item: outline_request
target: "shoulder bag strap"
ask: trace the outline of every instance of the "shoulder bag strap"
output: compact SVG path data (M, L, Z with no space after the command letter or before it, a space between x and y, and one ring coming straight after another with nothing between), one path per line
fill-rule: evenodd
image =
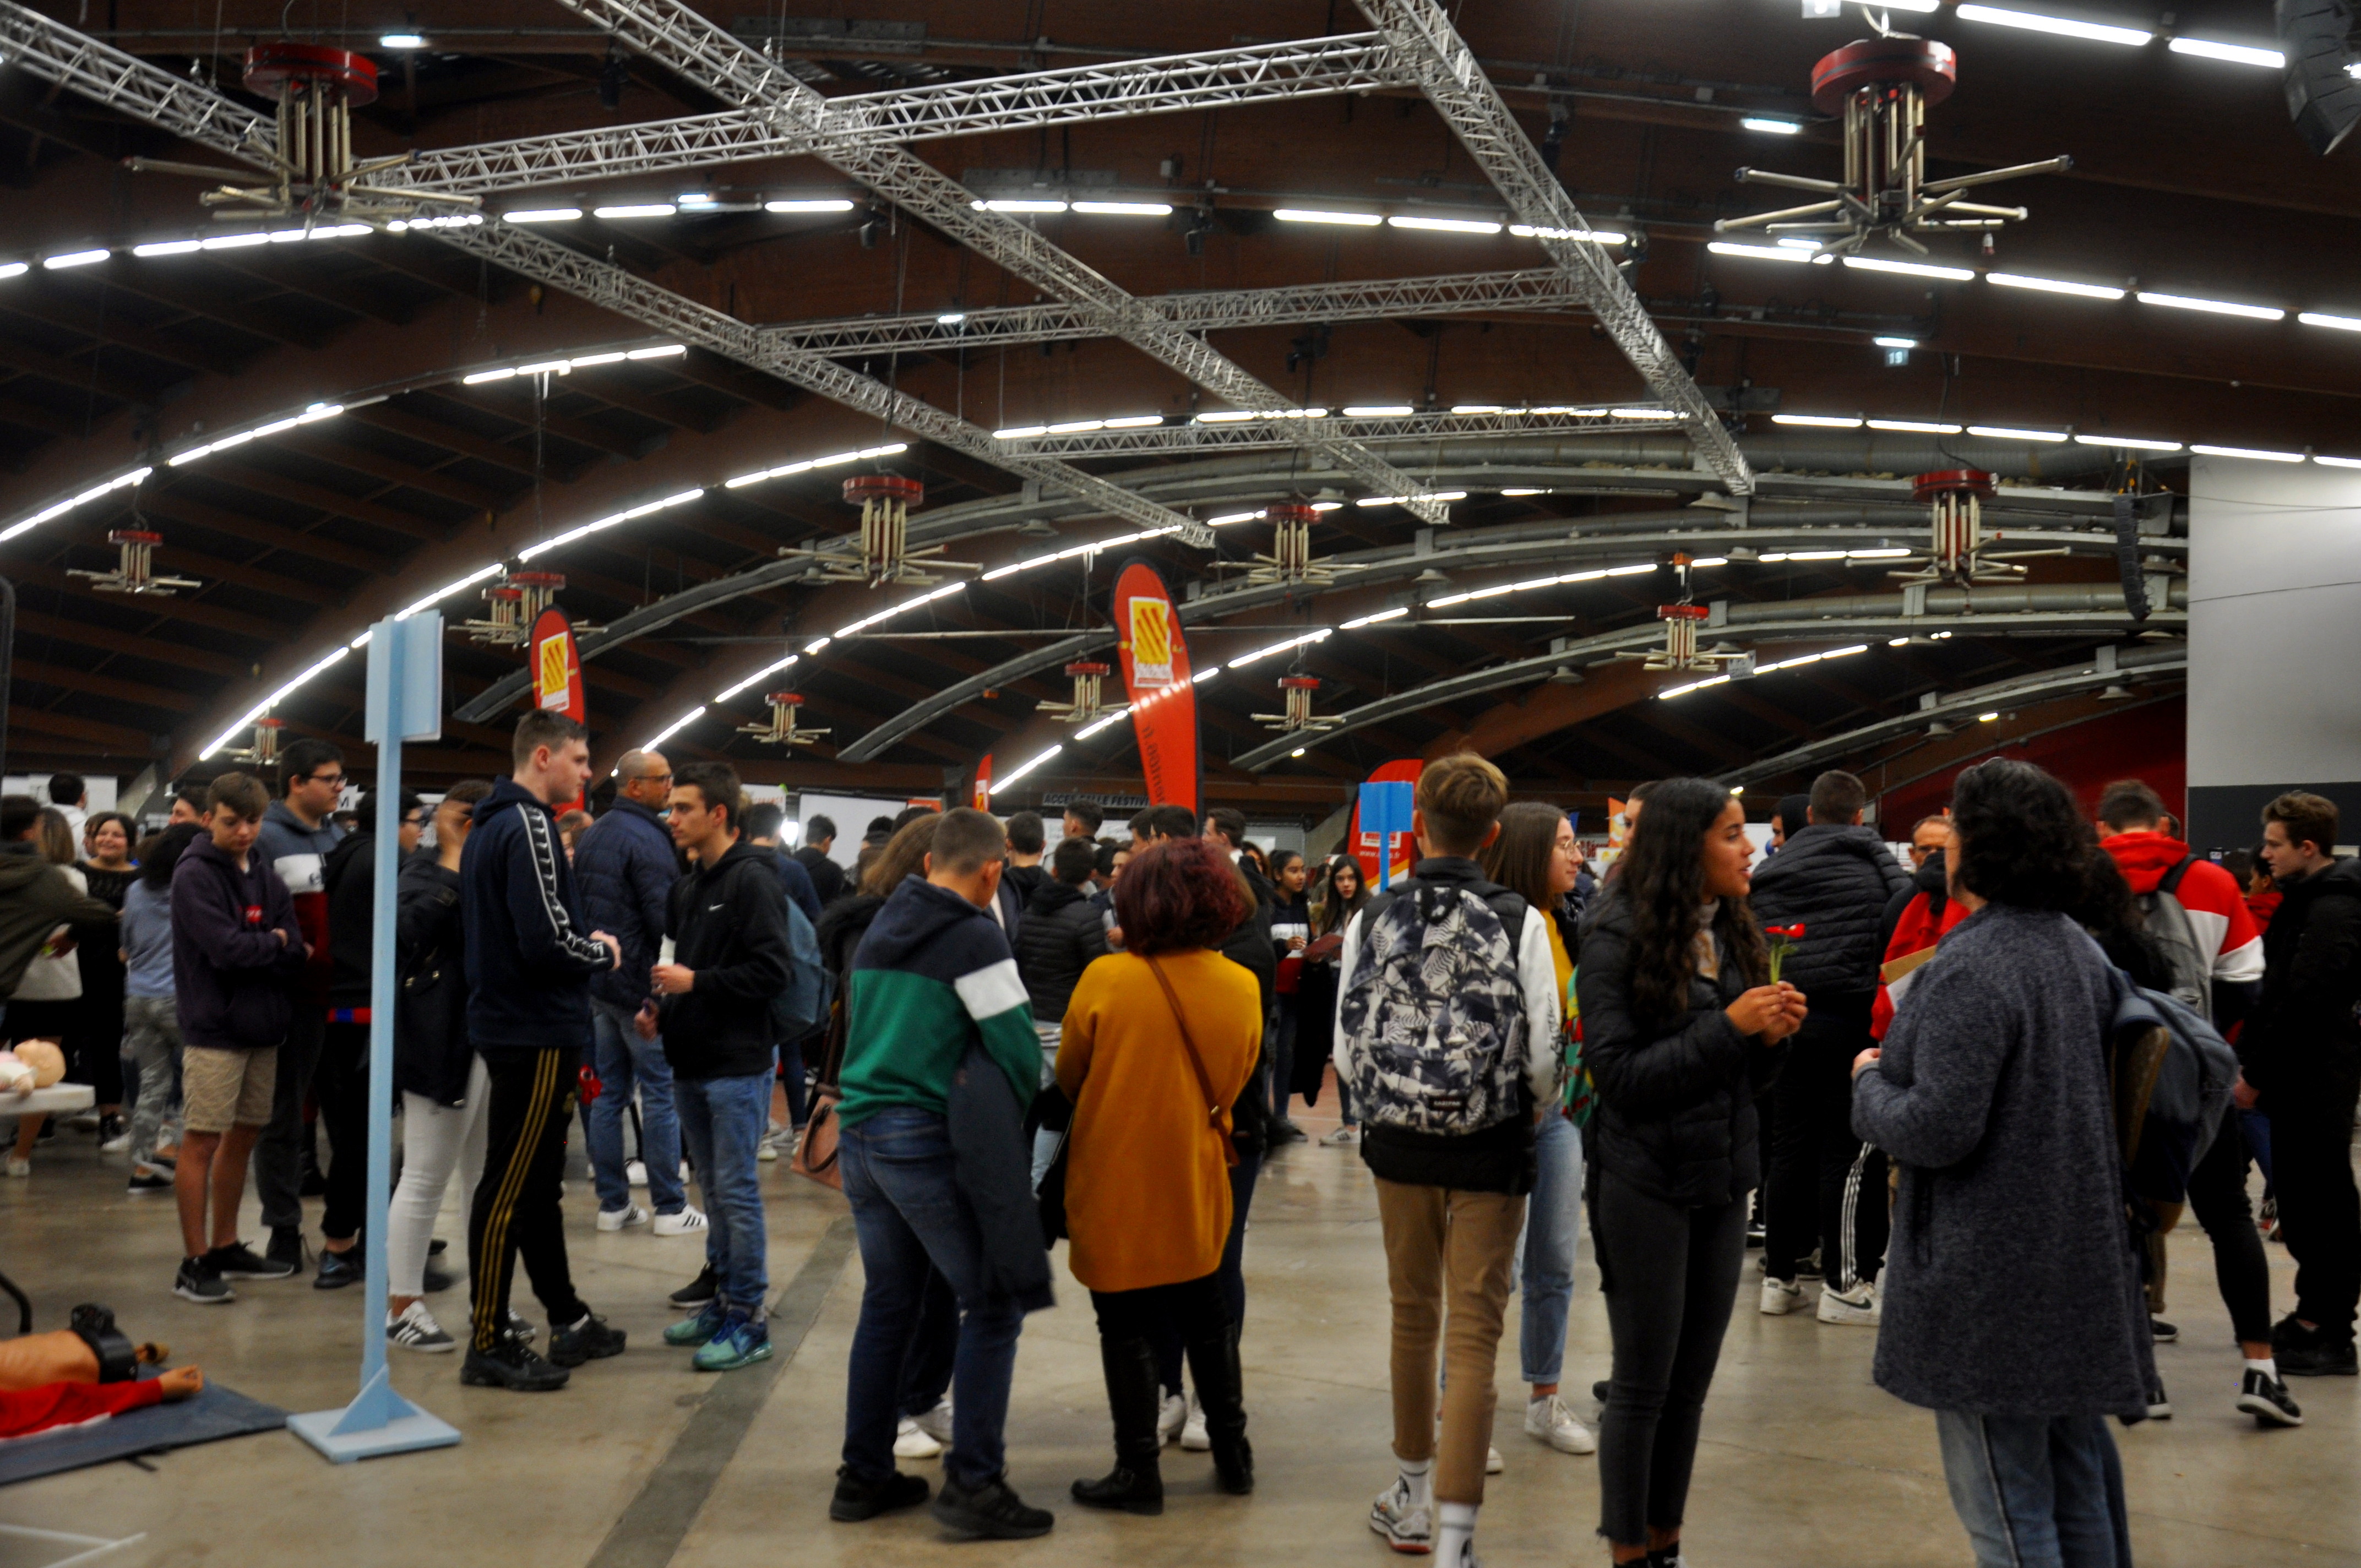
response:
M1212 1087L1209 1075L1187 1024L1176 993L1168 977L1153 956L1144 958L1164 992L1179 1027L1185 1050L1200 1086L1201 1095L1208 1104L1208 1126L1218 1133L1223 1110ZM1235 1148L1228 1138L1223 1139L1226 1164L1236 1164Z

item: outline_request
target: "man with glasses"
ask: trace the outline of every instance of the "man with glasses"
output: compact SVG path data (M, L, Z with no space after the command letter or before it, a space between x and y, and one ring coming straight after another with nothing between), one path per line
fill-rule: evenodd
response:
M341 751L328 742L304 737L290 743L280 759L283 798L269 805L263 817L253 851L284 881L292 897L296 916L312 958L291 983L290 1026L279 1053L271 1118L255 1147L256 1189L269 1237L266 1257L282 1277L305 1266L301 1199L308 1130L302 1113L325 1033L331 959L324 872L326 857L345 834L331 819L339 804L346 778Z
M680 1174L681 1145L672 1072L660 1033L640 1033L641 1014L653 1025L652 970L661 956L669 897L680 866L664 817L674 774L662 753L634 750L620 759L614 803L575 846L573 873L589 925L615 936L622 949L619 967L589 977L594 1072L600 1084L599 1095L586 1107L587 1143L598 1204L598 1229L613 1232L650 1222L649 1211L634 1203L623 1145L623 1122L636 1086L641 1110L640 1155L658 1235L703 1230L707 1218L687 1203Z

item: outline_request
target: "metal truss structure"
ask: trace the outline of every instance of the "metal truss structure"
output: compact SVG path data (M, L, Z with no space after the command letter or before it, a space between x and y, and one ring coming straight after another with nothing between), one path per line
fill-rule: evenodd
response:
M1565 236L1593 231L1555 174L1548 168L1435 0L1355 0L1364 14L1397 49L1429 99L1502 196L1516 220L1549 235ZM1753 474L1730 435L1601 246L1564 237L1543 237L1541 241L1559 269L1574 281L1601 324L1659 399L1680 414L1700 459L1736 495L1752 491Z
M90 38L12 0L0 0L0 58L42 80L50 82L127 115L156 125L191 142L215 149L258 169L276 170L262 153L276 142L275 120L255 113L203 85L160 70L137 58Z
M1380 320L1491 311L1561 311L1587 307L1587 299L1565 273L1542 269L1142 297L1137 301L1179 330L1196 333L1268 325ZM835 355L908 349L943 351L1083 340L1105 335L1094 313L1085 307L1054 302L953 313L848 318L775 325L767 330L807 349Z
M1093 310L1104 331L1173 367L1196 384L1240 410L1278 410L1291 401L1195 336L1169 325L1156 312L1014 216L980 209L968 190L889 138L883 136L822 154L832 166L1016 276L1060 299ZM773 60L754 52L677 0L561 0L566 6L686 79L741 107L761 108L814 128L825 126L829 102ZM1419 488L1407 476L1362 446L1305 443L1379 494L1406 494ZM1448 516L1439 505L1412 507L1429 522L1446 523Z
M1468 437L1631 434L1684 431L1687 427L1679 419L1617 417L1609 404L1588 409L1509 410L1476 414L1429 413L1400 416L1245 420L1112 429L1060 431L997 440L1001 448L1014 453L1071 457L1274 448L1303 444L1307 433L1325 443L1428 442ZM1411 494L1423 495L1438 488L1414 481Z
M445 194L489 194L554 184L693 170L758 159L858 157L880 145L1351 93L1410 84L1384 39L1364 33L1070 68L978 81L940 83L813 101L811 106L764 107L422 153L384 181Z

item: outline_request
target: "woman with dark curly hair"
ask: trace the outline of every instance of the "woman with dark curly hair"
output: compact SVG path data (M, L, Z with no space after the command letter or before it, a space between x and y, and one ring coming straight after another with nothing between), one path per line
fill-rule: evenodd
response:
M1232 1228L1232 1109L1256 1069L1264 1014L1256 977L1215 950L1250 913L1249 898L1228 857L1202 839L1165 839L1132 859L1115 888L1126 950L1093 960L1074 987L1064 1019L1056 1069L1059 1084L1074 1105L1067 1159L1067 1213L1072 1274L1092 1291L1115 1435L1116 1466L1102 1480L1076 1480L1071 1494L1087 1506L1159 1515L1162 1388L1155 1338L1167 1321L1176 1325L1188 1357L1222 1488L1241 1495L1253 1488L1233 1310L1220 1272Z
M1994 759L1959 775L1947 858L1952 898L1971 910L1919 973L1884 1040L1855 1061L1853 1131L1887 1151L1901 1168L1874 1365L1875 1381L1899 1398L1935 1411L1951 1498L1982 1566L2127 1568L2131 1561L2120 1464L2105 1418L2144 1419L2154 1377L2151 1335L2125 1212L2105 1052L2116 981L2110 964L2073 917L2087 900L2097 839L2063 784L2030 763Z
M1597 1084L1599 1178L1592 1221L1613 1343L1613 1373L1598 1440L1603 1534L1615 1563L1675 1563L1703 1407L1734 1300L1744 1249L1748 1195L1762 1177L1755 1100L1780 1065L1782 1046L1804 1020L1806 1000L1794 986L1769 981L1766 946L1747 905L1751 855L1742 806L1717 784L1695 778L1657 782L1582 942L1577 984L1586 1061Z

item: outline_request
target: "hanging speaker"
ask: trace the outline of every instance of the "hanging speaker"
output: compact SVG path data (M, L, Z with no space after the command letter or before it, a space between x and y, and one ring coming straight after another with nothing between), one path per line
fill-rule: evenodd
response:
M2275 0L2276 21L2285 58L2283 85L2290 115L2301 136L2315 153L2325 157L2335 149L2361 119L2361 32L2351 0Z

